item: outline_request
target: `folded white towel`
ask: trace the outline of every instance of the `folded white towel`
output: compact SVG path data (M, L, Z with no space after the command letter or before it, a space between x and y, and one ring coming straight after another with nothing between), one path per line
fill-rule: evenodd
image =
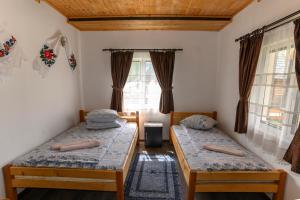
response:
M100 142L96 140L79 140L81 141L76 141L71 143L65 144L55 144L51 145L50 149L53 150L62 151L60 152L76 150L81 149L92 148L96 147L100 145Z
M67 144L56 143L51 145L50 148L52 150L60 150L61 146L68 145L74 145L82 143L92 141L89 139L85 139L87 140L80 140L72 142L71 142Z
M205 144L207 145L203 145L203 148L207 150L223 153L231 155L240 156L245 156L245 153L243 151L233 148L229 147L221 146L210 144Z

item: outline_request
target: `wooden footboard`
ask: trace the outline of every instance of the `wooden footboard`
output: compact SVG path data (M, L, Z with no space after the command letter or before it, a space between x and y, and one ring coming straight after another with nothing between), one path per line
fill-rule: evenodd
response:
M128 174L130 164L133 157L138 140L138 127L135 132L134 137L130 145L128 153L121 170L108 170L86 169L62 168L55 168L25 167L19 167L11 165L6 165L3 169L5 184L6 197L12 200L17 200L17 188L45 188L66 189L85 190L106 191L117 192L117 200L124 200L124 186L127 174ZM132 120L138 122L138 113Z
M275 194L273 198L275 200L282 200L283 196L284 187L286 174L283 170L273 170L268 172L256 171L250 171L218 172L196 172L195 187L195 192L260 192L273 193Z
M4 167L4 173L6 192L7 197L11 200L17 200L16 188L46 188L67 189L90 190L113 191L117 191L117 176L121 176L120 172L112 170L97 170L75 169L44 168L24 167L17 167L9 165Z
M171 139L178 158L179 163L184 176L185 181L187 185L187 200L194 200L195 192L260 192L273 193L273 200L282 200L283 198L285 184L286 178L286 173L284 170L260 171L227 171L213 172L192 170L185 159L184 154L174 132L172 127L170 129L170 139ZM174 118L172 121L172 116L176 116L177 124L181 119L182 114L171 113L171 126L174 125ZM207 116L216 116L216 114L211 113ZM186 113L183 113L185 117L190 116Z

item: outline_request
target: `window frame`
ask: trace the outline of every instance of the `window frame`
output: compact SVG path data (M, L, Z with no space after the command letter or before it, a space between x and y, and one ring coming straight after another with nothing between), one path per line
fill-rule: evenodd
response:
M145 80L147 80L147 76L151 76L150 79L151 79L149 82L153 81L152 79L155 78L155 82L158 86L160 90L159 93L160 94L161 93L161 89L159 85L159 83L155 74L155 73L150 56L148 57L140 56L142 57L135 57L133 58L132 63L136 62L140 62L139 68L140 66L140 68L138 76L139 77L136 81L137 82L141 82L139 83L142 84L141 88L143 88L143 102L137 106L138 108L134 110L159 110L159 97L157 100L157 107L153 108L152 106L151 108L151 102L150 104L147 102L153 98L149 98L148 96L149 94L144 90L147 90L147 88L146 84L149 83ZM125 105L126 101L126 96L125 91L123 97L123 108L128 108L128 111L133 111L130 105L129 107ZM146 72L147 63L150 63L152 68L152 70L151 74L147 75ZM127 80L124 87L124 88L126 91L126 84L128 83L128 78ZM141 104L146 105L141 107L140 106ZM136 82L134 81L132 81L132 82ZM133 99L135 98L130 98Z
M270 54L276 52L276 53L273 65L272 63L273 69L273 73L269 73L267 74L272 75L272 78L271 85L275 85L274 81L277 74L280 75L287 75L287 78L285 79L286 83L289 83L290 79L289 75L293 73L292 64L295 63L290 61L285 63L288 64L288 72L282 73L277 73L275 72L276 64L278 56L278 52L282 51L283 50L287 50L289 47L283 42L281 47L280 47L269 49L266 47L262 55L264 60L263 60L266 65L266 59L268 59L269 55ZM268 104L266 104L265 105L266 94L266 87L269 85L267 84L264 85L264 89L263 106L267 105L268 107L267 115L266 116L262 113L264 112L264 107L261 111L261 115L260 120L261 123L281 131L282 129L282 125L273 123L268 120L269 112L270 114L269 108L277 108L281 110L282 110L282 104L281 102L281 106L274 106L270 104L270 103L274 97L274 91L276 87L276 86L271 89L273 90L269 93L271 94L268 100ZM294 112L292 113L296 113L299 105L300 103L299 93L297 93L297 96L293 110ZM287 86L283 86L284 90L284 100L285 104L287 100L288 88L289 88L287 84L285 85ZM292 120L294 123L297 119L299 123L300 116L294 115ZM293 57L295 59L295 55L291 57L290 52L291 51L287 51L287 55L289 59ZM295 49L295 44L291 44L291 48L289 49ZM260 76L265 74L259 74ZM294 55L295 54L295 50L294 51Z

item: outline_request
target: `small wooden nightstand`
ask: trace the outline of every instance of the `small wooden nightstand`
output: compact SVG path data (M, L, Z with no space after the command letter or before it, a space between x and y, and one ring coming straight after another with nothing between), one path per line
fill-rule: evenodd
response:
M162 135L163 125L162 123L158 123L154 122L152 123L148 122L150 123L144 123L144 127L145 141L145 147L161 147L162 145Z

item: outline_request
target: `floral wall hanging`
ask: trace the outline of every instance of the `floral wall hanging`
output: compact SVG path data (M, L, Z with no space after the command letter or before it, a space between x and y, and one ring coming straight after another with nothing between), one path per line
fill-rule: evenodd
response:
M33 65L33 69L37 71L44 78L55 63L57 58L59 54L60 48L62 47L65 49L66 57L68 61L69 65L72 70L75 70L77 63L75 57L68 40L66 36L65 36L59 31L58 30L55 34L48 38L46 40L40 50L39 54L34 60Z
M0 81L8 80L11 76L14 68L18 68L21 67L22 62L24 59L25 61L24 56L22 51L18 45L17 39L11 34L6 31L1 25L0 27Z
M68 59L69 66L70 66L72 70L76 70L75 69L77 65L77 62L74 54L70 45L67 37L63 36L61 39L61 43L65 50L67 61Z

